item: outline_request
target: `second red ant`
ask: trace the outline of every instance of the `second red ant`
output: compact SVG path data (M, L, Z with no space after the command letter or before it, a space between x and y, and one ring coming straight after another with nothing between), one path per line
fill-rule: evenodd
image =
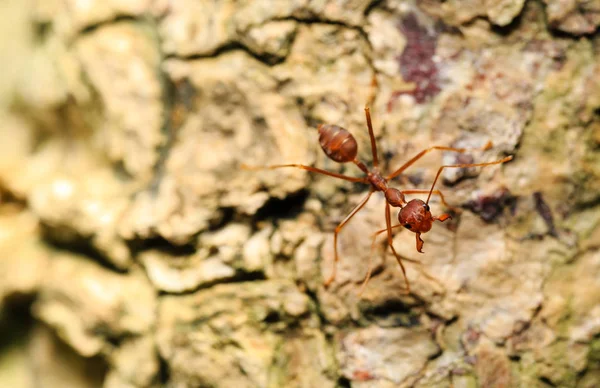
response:
M241 166L246 169L274 169L288 167L293 167L330 176L352 182L370 184L369 192L339 224L334 230L334 261L331 276L323 283L327 287L332 283L336 276L339 259L337 243L339 233L349 220L365 206L373 193L379 191L384 193L386 202L385 209L386 229L379 231L374 235L387 231L387 241L403 273L406 285L406 293L410 293L410 285L402 259L398 254L393 246L392 229L402 226L416 234L416 248L418 252L423 253L422 249L424 242L421 238L421 234L428 232L432 227L434 221L444 222L452 217L448 214L432 215L428 204L432 194L438 195L442 203L449 208L454 208L447 204L442 193L434 188L441 173L445 168L464 168L485 166L503 163L512 160L512 155L493 162L446 165L442 165L438 170L430 190L399 190L395 188L389 187L389 181L398 176L427 153L433 150L441 150L462 153L471 149L465 148L456 148L441 146L434 146L421 151L395 171L385 176L379 171L379 163L375 138L369 108L365 107L366 120L369 133L373 160L373 168L369 169L364 163L357 159L358 145L353 135L345 129L335 125L324 124L318 126L319 142L327 157L338 163L345 163L352 162L365 173L364 177L358 178L344 175L301 164L285 164L257 167ZM398 215L399 224L392 226L391 219L391 206L400 208ZM405 194L424 194L428 194L426 202L419 199L405 200ZM371 276L372 266L369 260L369 269L361 288L361 293ZM481 150L489 150L493 145L489 141Z

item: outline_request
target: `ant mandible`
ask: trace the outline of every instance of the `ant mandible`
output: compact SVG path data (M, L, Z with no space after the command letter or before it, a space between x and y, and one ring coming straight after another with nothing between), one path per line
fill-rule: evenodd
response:
M386 202L385 209L386 228L376 233L374 237L380 233L387 231L387 241L402 271L406 285L406 293L410 293L410 286L402 259L398 254L393 246L392 229L402 226L416 234L416 248L418 252L423 253L422 249L424 242L421 238L421 234L428 232L432 227L434 221L444 222L452 217L448 214L432 215L428 204L432 194L438 195L442 203L449 208L454 208L447 204L442 193L434 188L441 173L445 168L457 168L478 167L499 164L512 160L512 155L496 161L481 163L442 165L438 170L430 190L399 190L388 185L391 180L401 174L423 156L433 150L441 150L462 153L468 150L489 150L492 146L491 142L480 148L456 148L441 146L433 146L420 152L395 171L385 177L379 170L379 163L376 143L369 109L367 105L365 112L370 139L373 162L373 169L369 168L357 158L358 145L353 135L345 129L339 126L327 124L318 125L319 142L327 157L338 163L353 163L367 175L360 178L344 175L301 164L284 164L259 167L252 167L242 164L242 168L249 170L272 169L288 167L293 167L330 176L352 182L370 184L369 192L339 224L334 230L334 261L331 275L324 283L326 288L335 280L339 259L337 244L338 236L343 227L365 206L373 193L379 191L384 193ZM391 219L391 206L400 208L398 215L399 224L392 226ZM429 193L425 202L419 199L405 200L405 194L424 194ZM369 269L361 288L361 293L371 276L372 267L369 259Z

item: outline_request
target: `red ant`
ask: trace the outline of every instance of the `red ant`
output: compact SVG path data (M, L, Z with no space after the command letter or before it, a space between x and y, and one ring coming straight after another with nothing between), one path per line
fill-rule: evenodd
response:
M388 186L389 181L398 176L427 153L433 150L439 150L452 151L460 153L474 149L437 146L428 148L420 152L392 173L384 177L378 169L379 163L375 138L369 108L365 107L366 120L370 138L373 161L373 168L369 169L364 163L357 159L357 142L351 133L345 129L336 125L322 124L318 126L319 136L319 142L326 155L335 162L344 163L352 162L365 173L365 177L357 178L344 175L301 164L285 164L260 167L250 167L242 164L243 169L273 169L287 167L293 167L330 176L352 182L358 182L370 185L369 192L341 223L334 230L334 261L332 273L324 284L327 288L335 279L339 257L337 249L337 241L339 233L352 217L364 207L374 192L379 191L384 193L386 201L385 214L386 228L374 234L373 247L377 234L387 231L387 241L403 273L406 285L406 293L410 293L410 286L402 260L393 246L392 229L402 226L416 234L416 248L418 252L423 253L422 249L424 242L421 238L421 234L428 232L431 228L434 221L444 222L452 217L448 214L442 214L436 217L432 215L428 204L432 194L438 195L442 203L448 208L455 209L447 204L442 193L438 190L434 190L435 185L444 168L461 168L485 166L503 163L512 160L512 155L499 160L485 163L442 165L438 170L430 190L399 190ZM390 207L399 207L398 219L399 224L392 227ZM427 200L413 199L406 203L405 194L423 194L428 193ZM369 269L360 291L364 289L371 275L372 267L369 261ZM489 141L484 147L477 149L486 151L493 146Z

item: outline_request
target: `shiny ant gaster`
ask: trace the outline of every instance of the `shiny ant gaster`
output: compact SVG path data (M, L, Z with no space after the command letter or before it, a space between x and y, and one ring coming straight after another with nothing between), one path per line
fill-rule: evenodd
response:
M438 195L442 203L449 208L454 208L447 204L442 193L438 190L434 190L435 185L444 168L461 168L485 166L503 163L512 160L512 155L493 162L464 164L442 165L438 170L430 190L399 190L388 185L391 180L401 174L419 159L432 150L443 150L461 153L472 149L434 146L420 152L391 174L383 176L379 170L379 162L377 154L377 148L369 108L365 107L366 120L370 138L373 161L373 169L369 168L357 158L358 145L352 134L344 128L335 125L323 124L318 126L320 145L327 156L334 161L340 163L353 163L367 175L359 178L344 175L301 164L285 164L260 167L253 167L242 165L242 168L255 170L262 169L273 169L287 167L293 167L330 176L352 182L366 183L370 185L369 193L360 202L339 224L334 230L334 261L332 273L324 284L327 288L335 279L339 257L337 249L337 241L339 233L352 217L364 207L374 192L379 191L384 193L386 201L385 211L386 229L379 231L375 235L387 231L387 241L403 273L406 285L406 293L410 293L410 286L402 260L393 246L392 229L402 226L416 234L416 248L418 252L423 253L422 249L424 242L421 238L421 234L428 232L431 228L434 221L444 222L452 217L448 214L442 214L436 217L432 215L428 204L432 194ZM390 207L399 207L398 219L399 225L391 226L391 212ZM413 199L406 203L405 194L423 194L428 193L427 200ZM361 293L371 276L372 267L369 262L369 269L361 288ZM479 150L489 150L493 143L489 142Z

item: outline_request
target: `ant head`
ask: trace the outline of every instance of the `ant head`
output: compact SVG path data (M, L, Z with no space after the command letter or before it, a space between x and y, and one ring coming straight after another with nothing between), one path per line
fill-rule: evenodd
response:
M451 218L449 214L442 214L441 216L437 217L432 216L429 205L421 200L417 199L413 199L406 204L400 211L398 214L398 219L401 225L412 232L416 233L416 246L418 252L423 253L422 249L424 242L421 238L420 235L429 231L432 227L433 221L437 220L443 222Z
M431 229L434 219L430 211L429 205L419 199L413 199L406 204L400 211L398 214L399 223L407 229L416 233L426 233Z

